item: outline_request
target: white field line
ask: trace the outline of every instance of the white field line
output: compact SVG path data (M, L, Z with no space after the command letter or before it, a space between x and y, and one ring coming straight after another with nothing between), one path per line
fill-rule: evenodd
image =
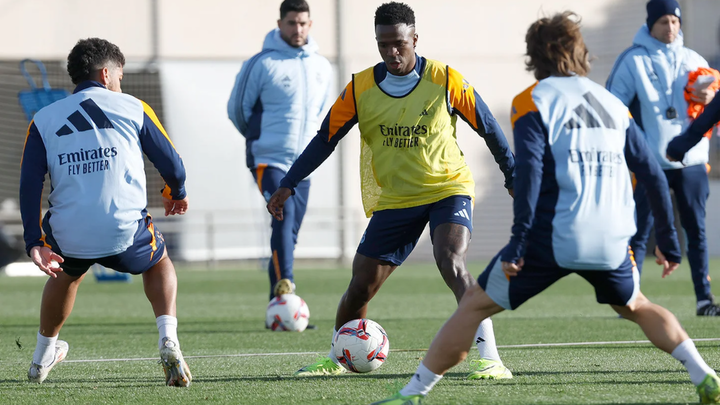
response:
M584 346L617 345L636 344L650 344L649 340L635 340L633 341L609 341L587 342L544 343L530 344L504 345L499 345L498 349L534 348L555 347ZM282 353L250 353L228 354L210 355L184 356L188 359L215 358L250 357L294 356L305 356L321 354L325 352L286 352ZM151 358L129 358L107 359L87 359L65 360L64 363L84 363L107 362L136 361L158 361L157 357ZM393 352L424 352L428 349L397 349L389 351ZM709 342L720 341L720 338L701 338L692 340L696 342Z

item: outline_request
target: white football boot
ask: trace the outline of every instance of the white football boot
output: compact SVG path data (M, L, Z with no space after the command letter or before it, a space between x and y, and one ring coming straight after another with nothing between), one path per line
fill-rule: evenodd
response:
M50 365L46 366L39 365L33 362L31 364L28 374L29 381L40 384L45 380L54 366L65 359L69 350L69 346L67 342L62 340L56 340L54 360Z
M163 347L160 351L160 362L162 365L165 375L167 386L184 387L190 386L192 380L192 376L189 368L182 355L177 343L164 337L162 343Z

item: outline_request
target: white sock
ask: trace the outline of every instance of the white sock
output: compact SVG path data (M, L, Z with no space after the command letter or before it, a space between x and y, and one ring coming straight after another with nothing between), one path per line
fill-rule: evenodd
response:
M337 365L339 365L339 362L336 357L334 353L334 343L337 332L337 331L334 326L333 331L333 333L331 341L331 346L330 351L328 357L333 360L333 362Z
M156 323L159 333L159 339L158 344L160 349L164 348L163 347L162 342L164 337L175 342L179 346L179 342L177 334L177 327L178 323L177 318L169 315L162 315L156 318Z
M475 343L481 358L497 361L502 364L502 361L497 350L492 321L490 318L487 318L481 322L475 334Z
M43 366L49 366L54 361L56 348L55 347L59 336L50 337L46 337L42 335L38 331L37 338L37 343L33 358L33 363Z
M435 374L421 363L411 380L399 393L404 396L415 395L426 395L431 391L434 386L443 376Z
M689 372L691 381L696 386L701 383L708 374L715 375L715 371L707 365L700 355L691 339L687 339L677 346L671 353L673 357L681 362Z

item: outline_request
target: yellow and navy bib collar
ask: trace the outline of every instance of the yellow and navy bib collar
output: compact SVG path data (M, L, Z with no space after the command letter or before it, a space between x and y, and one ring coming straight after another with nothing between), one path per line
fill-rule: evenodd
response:
M375 83L381 90L385 94L391 97L396 98L402 98L406 96L411 93L417 86L423 78L423 74L425 70L426 62L426 58L416 55L416 61L414 69L418 75L419 79L416 85L406 94L402 96L396 96L389 94L380 88L379 84L384 81L388 73L388 70L385 62L381 62L374 66L373 70L373 74Z

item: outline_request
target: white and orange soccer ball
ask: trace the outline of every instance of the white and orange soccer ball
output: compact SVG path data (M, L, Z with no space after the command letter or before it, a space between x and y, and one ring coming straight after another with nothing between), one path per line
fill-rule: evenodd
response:
M266 316L266 325L273 331L292 331L301 332L305 330L308 324L310 314L308 306L303 299L294 294L283 294L272 299L267 307Z
M386 360L389 350L389 341L385 330L377 323L368 319L356 319L346 323L340 328L335 336L333 343L333 351L336 358L343 367L352 372L365 373L375 370L381 366Z

